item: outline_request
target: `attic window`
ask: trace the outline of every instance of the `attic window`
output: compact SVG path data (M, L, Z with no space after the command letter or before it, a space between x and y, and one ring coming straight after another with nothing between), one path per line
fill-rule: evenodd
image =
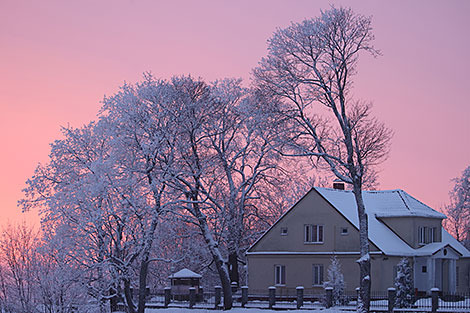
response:
M281 227L280 232L282 237L283 236L287 236L288 234L288 228L286 227Z
M323 225L314 225L310 224L308 225L304 225L304 243L323 243Z
M348 235L348 228L346 227L341 227L340 233L342 234L340 235Z

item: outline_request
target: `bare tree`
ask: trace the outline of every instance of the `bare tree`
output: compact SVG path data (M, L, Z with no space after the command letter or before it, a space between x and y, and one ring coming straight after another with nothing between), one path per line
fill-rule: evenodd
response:
M453 179L454 184L455 184L452 190L449 194L450 198L450 203L444 207L444 211L447 215L448 218L444 221L446 227L451 233L455 234L457 240L463 243L468 249L470 246L470 167L468 167L462 172L461 176Z
M280 100L276 108L283 118L290 120L291 137L284 144L283 153L294 156L309 156L318 166L327 167L340 180L351 185L356 201L360 230L360 285L359 312L368 312L370 304L370 288L371 282L367 216L362 195L363 184L367 177L375 175L373 168L387 157L391 133L381 122L370 115L371 105L353 99L350 92L352 87L352 77L356 72L359 53L366 52L375 56L379 53L372 45L373 38L370 18L355 14L351 9L333 7L316 18L307 20L276 31L269 41L268 56L262 59L259 66L254 69L255 83L260 90Z
M39 302L35 291L36 285L35 275L38 269L38 255L36 250L39 245L39 235L37 231L23 223L17 226L9 225L3 229L0 239L0 262L4 264L1 281L2 285L3 300L7 307L18 312L32 313L36 311L36 306Z

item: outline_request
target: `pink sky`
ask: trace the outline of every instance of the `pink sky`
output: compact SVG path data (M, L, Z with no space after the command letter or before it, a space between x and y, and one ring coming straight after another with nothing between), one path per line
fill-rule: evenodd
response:
M381 189L401 188L436 209L447 202L452 178L458 176L470 162L470 104L468 98L470 87L470 33L470 1L298 1L230 1L226 0L176 1L110 0L46 1L1 0L0 5L0 139L3 147L0 156L0 225L25 219L37 224L36 212L23 215L15 204L22 195L21 190L39 162L47 162L50 142L60 137L60 126L80 126L95 118L104 94L113 94L124 81L134 82L140 80L144 71L152 71L156 77L168 78L174 75L189 74L211 80L224 77L241 77L248 81L251 70L266 53L266 41L277 27L286 27L290 22L316 16L331 4L351 6L357 13L372 15L377 48L381 49L383 56L378 58L362 58L354 90L356 96L374 102L376 115L395 131L390 159L383 164L380 179Z

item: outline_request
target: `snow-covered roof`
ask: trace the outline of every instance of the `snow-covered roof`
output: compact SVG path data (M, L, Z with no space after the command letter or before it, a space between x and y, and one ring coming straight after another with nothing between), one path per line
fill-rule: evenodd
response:
M169 278L201 278L202 276L188 269L185 268L169 276Z
M379 218L413 216L419 217L438 218L442 219L447 217L445 215L432 209L402 190L375 191L363 191L363 197L368 217L369 233L369 240L383 252L388 255L410 256L427 255L431 255L435 249L415 249L411 247L394 233L391 229L382 222ZM318 192L346 218L357 228L359 228L357 209L354 195L352 191L341 190L315 187ZM454 238L443 229L442 234L442 242L439 246L444 246L449 245L461 254L466 257L470 256L469 251L465 248Z

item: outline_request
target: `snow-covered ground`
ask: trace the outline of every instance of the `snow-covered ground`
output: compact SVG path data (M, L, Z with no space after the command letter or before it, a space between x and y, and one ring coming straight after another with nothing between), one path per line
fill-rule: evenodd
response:
M214 310L204 309L196 309L174 308L168 308L166 309L148 309L144 312L149 313L214 313ZM255 308L234 308L227 312L234 313L279 313L279 311L263 309ZM300 310L290 311L297 313L310 313L314 312L331 313L342 313L346 312L338 309L331 308L331 309L307 310Z

